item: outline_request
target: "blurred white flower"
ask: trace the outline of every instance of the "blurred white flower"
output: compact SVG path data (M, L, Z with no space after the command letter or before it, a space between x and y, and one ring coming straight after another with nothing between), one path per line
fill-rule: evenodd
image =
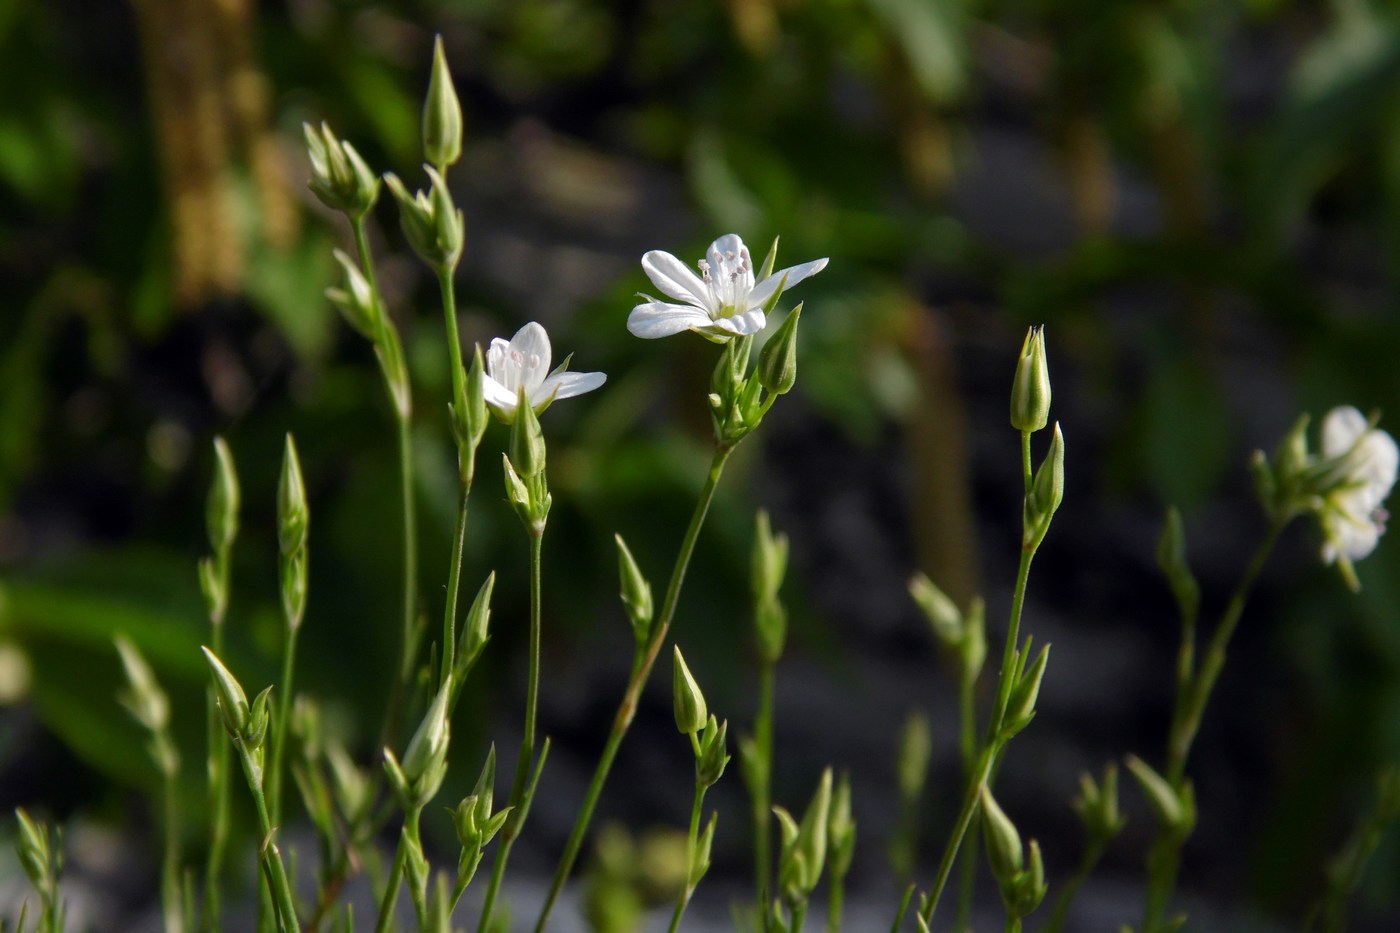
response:
M643 268L658 290L678 303L650 299L634 307L627 322L630 333L642 338L659 338L690 329L717 342L762 331L767 321L763 307L779 293L824 269L829 259L823 258L780 270L756 282L751 254L739 236L730 233L713 241L705 259L698 261L699 276L672 254L657 250L647 252L642 259Z
M1324 535L1322 558L1329 564L1341 561L1346 570L1350 563L1366 557L1376 546L1388 515L1382 507L1395 482L1400 455L1395 440L1386 432L1375 428L1357 408L1343 405L1330 411L1323 422L1321 443L1323 459L1334 463L1329 491L1322 495L1316 510Z
M568 372L568 358L553 372L549 371L552 353L549 335L539 323L531 322L522 327L510 341L494 337L486 354L486 372L483 384L486 401L498 418L507 423L513 422L520 391L523 386L528 401L537 413L543 412L554 400L580 395L602 386L607 376L600 372Z

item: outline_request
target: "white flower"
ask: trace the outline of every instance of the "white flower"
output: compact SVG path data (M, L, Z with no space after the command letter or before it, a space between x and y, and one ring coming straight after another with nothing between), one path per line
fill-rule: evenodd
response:
M1400 452L1390 434L1374 428L1365 416L1354 407L1344 406L1330 411L1322 424L1322 456L1336 463L1335 484L1321 499L1317 512L1324 534L1322 557L1329 564L1341 561L1345 566L1370 554L1384 530L1388 515L1382 507L1396 480Z
M642 267L656 287L666 296L682 303L651 299L633 308L626 325L634 336L651 339L691 330L716 342L760 332L766 326L765 306L783 290L824 269L829 259L823 258L780 270L756 282L751 254L739 236L730 233L713 241L705 259L698 261L699 276L672 254L654 249L643 256Z
M593 390L605 384L606 374L599 372L568 372L568 358L553 372L549 371L552 353L548 334L540 324L532 322L522 327L510 341L494 337L486 354L486 370L483 385L486 402L502 421L509 423L513 421L520 391L523 386L527 399L537 414L557 399L573 397Z

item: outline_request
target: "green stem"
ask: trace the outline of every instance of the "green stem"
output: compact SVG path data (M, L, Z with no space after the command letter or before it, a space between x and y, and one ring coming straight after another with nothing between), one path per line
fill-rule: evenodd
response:
M1057 897L1052 914L1040 933L1060 933L1067 919L1072 905L1080 890L1097 865L1106 848L1107 839L1091 839L1076 873L1065 883Z
M204 883L203 926L210 933L219 933L221 926L220 914L222 865L228 841L230 796L229 789L230 763L230 747L220 720L212 684L207 690L207 728L209 755L208 759L210 831L210 839L206 862ZM212 645L215 656L224 657L224 637L223 612L211 619ZM215 558L224 594L228 593L230 560L227 548L221 548Z
M771 866L771 768L773 757L775 663L762 662L759 674L759 697L754 726L754 741L755 753L760 764L757 785L751 789L754 839L756 889L760 916L764 916L769 890Z
M1005 927L1006 933L1021 933L1022 929L1022 921L1020 917L1008 915Z
M420 929L427 929L428 907L426 899L426 885L410 884L410 895L414 905L417 921ZM420 816L421 810L415 809L405 813L404 839L411 840L415 850L422 854L420 827Z
M270 818L274 827L280 825L281 809L282 768L287 734L289 729L293 692L293 674L299 624L293 624L289 622L284 650L280 694L272 741L270 764L266 775L268 803Z
M240 738L234 737L232 741L241 761L246 781L253 799L261 833L259 856L265 878L272 896L279 923L279 928L286 933L299 930L295 907L287 874L278 848L273 840L276 828L270 816L262 784L259 766L253 761L253 755Z
M960 746L964 779L969 781L976 763L977 744L975 694L976 678L964 665L960 670L959 684ZM976 884L979 842L975 833L962 849L959 872L960 882L956 916L953 929L959 933L971 929L971 917Z
M176 775L173 771L162 775L162 793L164 813L165 844L161 876L163 910L165 933L181 933L184 929L184 913L181 902L179 812ZM168 732L156 740L166 745L171 745ZM174 754L172 744L170 755Z
M502 830L490 881L486 893L478 927L479 933L486 933L490 926L494 906L514 841L520 833L527 811L522 805L529 785L532 760L534 755L540 660L542 551L543 527L530 535L530 614L528 678L524 732L509 803L513 809Z
M844 876L832 876L829 880L828 922L827 927L828 933L839 933L841 927L844 902Z
M464 483L461 487L461 494L451 553L443 625L443 639L439 686L451 676L455 665L456 627L461 572L467 525L469 500L472 486Z
M1029 573L1035 551L1023 548L1014 592L997 696L982 748L953 831L944 850L930 895L921 914L925 924L929 924L948 879L963 839L977 811L980 788L990 775L1000 749L1000 735L1012 685L1012 672Z
M804 899L792 908L792 920L790 928L791 933L801 933L808 908L808 901Z
M418 619L416 611L417 581L418 574L415 490L411 425L408 417L397 417L397 430L403 516L403 547L404 589L402 603L402 637L400 673L400 684L406 684L411 676L418 642Z
M694 798L687 840L687 878L678 897L669 928L669 933L677 933L681 920L694 890L689 878L697 850L705 787L697 786ZM696 735L691 734L693 743Z
M1033 479L1031 452L1031 431L1021 431L1021 438L1023 481L1025 494L1029 495Z
M376 933L388 933L393 927L394 914L402 879L405 870L408 855L405 837L401 834L394 862L380 902L379 916L376 926Z
M732 447L720 444L716 450L706 480L680 548L659 616L653 623L651 637L631 676L586 795L557 868L535 927L536 933L543 933L554 904L573 867L619 746L633 719L640 696L668 633L691 556Z
M458 329L453 272L452 268L442 267L437 270L439 286L442 297L451 366L451 375L453 390L453 400L463 397L463 385L465 377L465 371Z

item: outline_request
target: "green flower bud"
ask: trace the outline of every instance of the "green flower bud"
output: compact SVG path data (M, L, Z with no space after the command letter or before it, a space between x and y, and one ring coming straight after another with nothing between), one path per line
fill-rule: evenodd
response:
M402 762L402 772L411 784L416 784L425 776L445 762L450 736L450 725L447 708L451 690L450 677L439 689L431 705L409 743Z
M779 889L786 904L791 907L804 902L815 888L824 869L827 847L827 833L833 781L832 769L826 768L799 827L782 807L774 807L774 812L779 818L783 840L779 864Z
M761 385L770 392L781 395L790 391L795 384L797 373L797 337L802 304L798 304L787 316L760 351L757 375Z
M856 826L851 813L851 787L849 774L843 772L833 791L828 822L828 834L830 867L829 871L831 878L842 878L848 873L853 859L856 835Z
M654 612L653 597L649 582L645 578L621 535L615 533L615 541L618 552L620 587L620 598L630 618L636 642L639 647L644 646L650 634L650 627Z
M485 369L480 346L475 346L471 364L462 378L455 381L455 399L450 408L452 430L459 452L459 467L462 481L469 484L473 478L475 452L484 436L489 417L484 388Z
M1064 486L1064 445L1063 436L1058 423L1056 423L1050 448L1043 462L1036 472L1030 490L1025 499L1023 531L1023 547L1030 550L1037 548L1048 530L1051 519L1063 500Z
M915 602L924 613L937 639L946 646L956 648L963 638L965 629L963 615L954 602L922 572L916 572L908 584L908 589Z
M53 834L55 838L51 841L49 825L33 818L22 808L15 808L19 831L16 841L16 850L23 868L41 899L50 901L57 893L59 872L61 867L61 856L57 846L58 833Z
M707 788L713 785L719 780L731 758L727 753L727 720L718 724L715 717L710 714L702 734L700 751L696 760L696 787Z
M707 707L702 691L685 663L679 647L675 646L673 650L673 702L675 721L680 732L684 734L698 733L705 727L707 719Z
M1169 831L1184 837L1194 828L1196 817L1194 794L1189 781L1176 788L1143 760L1132 754L1126 757L1127 767L1137 780L1144 794L1162 826Z
M973 597L964 620L965 626L964 638L959 646L959 652L964 668L964 676L971 681L975 681L981 670L985 660L986 652L985 625L985 604L981 597Z
M488 576L478 591L468 611L459 640L456 655L459 669L473 662L488 640L488 634L491 611L490 604L495 584L495 574L493 570Z
M993 875L1004 888L1014 882L1024 866L1024 852L1021 838L1014 825L998 805L985 783L980 789L983 837L988 859Z
M303 126L312 170L309 188L327 207L344 213L352 219L362 218L376 202L379 192L379 180L369 168L351 144L337 139L324 121L318 131L305 122Z
M240 489L231 450L221 436L214 439L216 462L215 474L208 496L206 512L207 529L211 547L217 552L228 549L234 542L238 529L238 514L240 506Z
M289 432L285 438L284 454L277 497L279 544L282 556L289 557L305 549L309 520L305 489L298 455L293 437Z
M537 416L529 401L525 387L521 385L518 397L517 414L511 426L510 441L510 456L512 465L521 477L526 479L543 473L546 467L546 445L542 429Z
M372 342L376 342L378 338L379 307L376 295L356 262L343 251L337 248L332 254L343 270L345 281L344 288L328 287L323 294L336 307L348 324L361 335Z
M1018 733L1028 725L1034 715L1040 687L1047 665L1050 646L1045 645L1032 663L1029 669L1021 672L1010 694L1003 722L1003 740L1008 739ZM1018 657L1018 664L1024 666L1025 657L1030 648L1031 640L1027 637L1025 647Z
M759 509L756 518L756 528L751 560L751 575L753 592L757 599L776 598L784 580L789 556L789 541L785 534L773 534L767 512Z
M428 161L442 171L459 159L462 147L463 127L462 112L445 56L441 35L435 38L433 67L422 116L422 133L424 154Z
M1186 560L1186 542L1182 520L1178 510L1174 506L1168 510L1157 548L1157 563L1167 579L1184 619L1190 624L1194 624L1198 613L1200 595L1199 588Z
M127 638L120 635L113 639L131 689L119 695L119 700L137 722L147 730L154 733L163 731L169 726L170 708L168 698L156 680L153 672L141 654Z
M1013 383L1010 410L1010 420L1013 427L1024 432L1038 431L1046 426L1051 402L1051 392L1043 333L1043 327L1030 327L1024 340Z
M412 247L426 263L438 270L449 270L457 265L464 243L464 219L461 212L454 207L444 181L435 168L424 166L432 181L429 192L419 191L410 196L402 182L392 173L386 175L385 180L399 205L401 226L406 237Z
M243 736L249 720L249 705L244 690L235 678L209 648L202 646L201 648L210 669L220 715L226 730L232 737L239 738Z
M931 754L931 738L928 718L920 711L915 710L910 713L904 725L897 762L897 775L901 798L906 801L915 801L921 795L927 776Z
M1105 768L1102 783L1098 783L1086 772L1080 776L1081 793L1072 805L1082 821L1091 840L1104 843L1120 833L1128 821L1120 812L1118 802L1118 774L1116 765L1110 762Z
M1043 861L1037 840L1030 840L1027 846L1027 868L1018 874L1010 885L1004 886L1002 891L1004 903L1009 913L1016 917L1025 917L1034 911L1043 900L1048 889L1045 882Z

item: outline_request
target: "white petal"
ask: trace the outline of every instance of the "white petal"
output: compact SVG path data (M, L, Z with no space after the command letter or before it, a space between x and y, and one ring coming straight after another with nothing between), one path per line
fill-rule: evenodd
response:
M483 392L487 404L509 411L515 408L518 398L518 390L512 390L499 382L494 378L488 375L483 380Z
M762 307L772 296L774 292L780 285L784 291L801 281L821 271L828 263L827 257L777 271L757 284L750 292L747 304L751 307Z
M486 374L488 378L496 380L509 391L513 391L514 387L518 385L518 368L510 364L510 349L509 342L502 338L493 338L486 353Z
M530 322L520 329L510 341L510 351L518 360L522 370L521 381L531 396L550 370L552 350L547 332L541 325L535 322Z
M701 278L680 260L670 253L654 250L646 253L642 258L643 269L654 284L667 296L701 308L711 308L709 290Z
M628 318L627 327L633 335L646 339L658 338L711 324L710 315L699 308L662 302L649 302L635 306Z
M1342 406L1333 409L1326 416L1322 425L1321 436L1322 451L1326 457L1337 457L1347 452L1361 434L1369 429L1368 420L1359 410L1351 406Z
M601 372L566 372L550 375L541 385L536 396L532 396L532 402L537 403L551 398L555 400L577 396L594 390L602 386L606 380L606 375Z
M760 333L766 327L766 317L760 309L753 309L743 313L714 320L706 330L729 335L746 335Z
M1397 467L1400 463L1400 453L1393 438L1386 432L1372 429L1362 439L1355 452L1356 478L1365 482L1377 500L1376 504L1387 497L1396 481Z

